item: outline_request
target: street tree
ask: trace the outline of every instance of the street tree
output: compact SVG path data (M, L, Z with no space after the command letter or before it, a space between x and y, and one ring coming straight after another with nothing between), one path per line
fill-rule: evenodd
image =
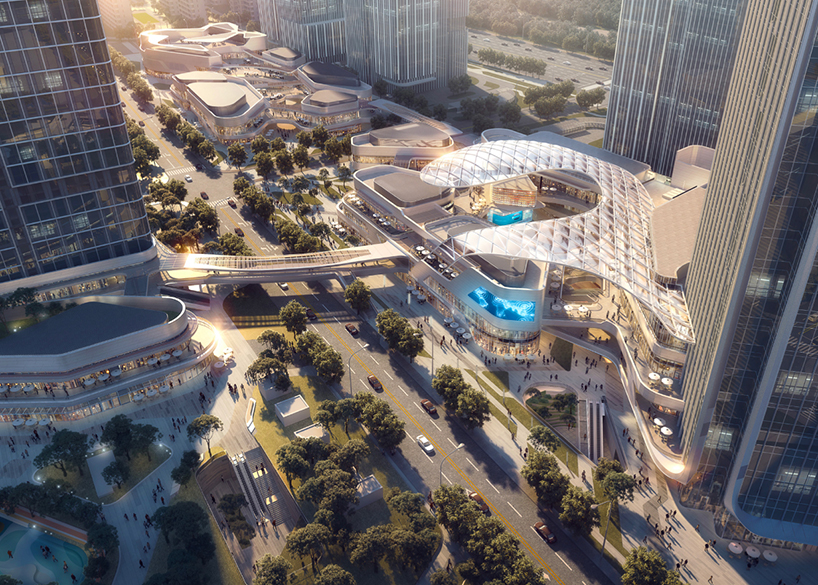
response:
M518 123L521 117L521 108L516 101L506 101L498 107L498 111L499 117L502 123L507 126Z
M187 427L187 436L189 440L200 439L204 441L207 445L209 457L212 457L211 446L211 441L216 431L223 430L223 423L216 415L204 414L198 417L189 423Z
M253 252L246 243L243 238L232 232L228 232L221 235L218 240L219 249L223 255L234 256L254 256Z
M268 140L262 135L258 135L252 140L251 145L251 150L255 156L259 155L261 153L265 152L269 152L270 148L270 144Z
M275 158L275 162L279 173L283 175L288 175L292 173L294 169L293 159L288 150L283 150L276 153Z
M183 541L203 531L208 521L208 516L199 504L192 501L181 501L170 506L160 507L151 518L152 521L164 536L166 543L170 543L170 535L174 533L175 539Z
M644 547L630 549L626 558L622 578L622 585L663 585L666 581L670 572L668 571L666 563L658 550L650 550Z
M233 191L236 196L244 192L252 186L245 176L241 176L236 178L233 182Z
M117 488L121 488L121 484L128 480L130 476L130 470L128 466L119 460L115 459L102 470L101 474L105 482L109 485L116 483Z
M334 136L326 140L323 146L323 150L326 157L334 164L338 162L343 154L343 150L341 144Z
M438 523L445 527L454 542L463 543L476 527L478 519L483 515L477 505L468 498L463 488L458 485L444 485L434 491L433 498Z
M469 89L472 84L472 80L467 73L462 75L448 79L448 87L450 92L455 95L460 94L465 92Z
M34 465L38 468L43 468L52 465L63 472L63 477L67 476L69 470L77 470L82 475L88 448L88 439L87 435L66 429L61 429L52 435L51 442L44 447L41 452L34 460Z
M458 406L458 397L466 388L470 388L469 384L463 379L462 372L452 366L445 365L438 368L432 381L432 388L442 397L447 408L455 410Z
M351 574L339 566L334 564L330 564L323 568L319 574L314 578L313 585L356 585L356 581ZM257 585L254 581L253 585Z
M329 133L322 124L315 127L312 131L312 140L313 144L319 148L323 149L324 144L329 137Z
M489 402L488 398L481 392L471 387L468 387L458 395L456 414L462 419L465 426L469 430L480 427L491 418Z
M280 556L272 556L269 552L257 561L255 577L253 579L252 585L286 585L288 581L288 577L289 573L292 569L290 562L286 559Z
M331 182L329 178L330 176L328 170L325 168L321 168L316 175L318 180L322 182L325 188L331 187Z
M359 439L352 439L346 443L339 449L330 456L330 460L336 464L341 469L350 473L353 467L357 467L361 459L369 455L370 450L367 444Z
M567 104L567 99L560 95L549 97L543 97L537 100L534 104L534 109L537 115L542 118L547 118L563 111Z
M337 171L338 179L342 181L342 184L345 189L346 184L352 177L352 172L347 165L339 165Z
M328 382L338 382L343 378L345 371L342 356L333 348L329 347L315 357L313 364L316 368L317 374Z
M354 309L360 314L361 310L366 310L369 306L371 298L371 291L368 285L359 278L357 278L347 286L344 292L344 300Z
M232 166L235 166L237 169L242 167L247 162L247 153L243 145L237 142L235 142L228 147L228 157Z
M280 310L279 315L285 326L285 328L295 336L303 333L306 329L307 318L305 308L299 302L292 300Z
M331 534L328 528L322 524L310 523L302 528L298 528L292 531L287 538L285 547L291 552L301 557L305 556L309 556L314 570L322 549L329 541Z
M372 563L374 572L378 573L378 562L388 554L389 550L388 541L389 532L394 528L392 524L371 526L365 532L359 533L354 537L352 548L350 552L350 560L354 563L360 565L368 563Z
M286 338L282 333L272 330L265 330L257 339L257 341L269 349L277 349L286 346Z
M292 158L294 165L298 166L302 171L309 166L310 162L310 156L307 147L300 145L295 148L292 154Z
M120 545L117 530L113 525L105 523L95 523L87 532L86 549L95 551L99 554L105 556L115 550Z
M596 502L592 492L582 490L581 488L571 485L566 491L561 503L562 511L558 517L564 526L578 534L585 535L589 535L594 527L600 524L599 512L594 506Z
M636 485L636 481L633 476L626 473L618 472L612 472L607 475L602 483L602 491L605 497L617 502L624 500L633 501L634 495L634 489Z
M131 431L132 437L132 448L135 453L147 455L148 461L151 461L150 452L150 448L156 440L162 436L157 428L148 424L134 424Z
M308 148L312 146L313 142L312 136L310 132L305 131L301 131L296 134L296 139L299 145Z
M445 121L448 115L448 110L445 104L437 103L439 104L435 104L432 110L433 116L436 120L441 121Z
M193 472L198 467L200 460L198 453L193 450L186 450L183 454L179 465L171 471L171 479L181 485L185 485L192 478Z
M424 342L423 333L418 329L412 328L407 321L404 327L396 346L397 351L403 355L409 358L411 363L424 349Z
M576 101L579 106L584 109L588 109L603 102L606 97L606 90L602 87L598 87L591 90L580 90L576 95Z
M431 574L430 579L431 585L458 585L455 577L444 569L440 569Z
M534 446L544 448L553 453L560 447L561 442L554 432L546 426L538 425L532 429L529 436L529 440Z
M599 483L602 484L609 473L616 472L624 472L624 469L619 461L610 459L601 456L598 461L597 465L594 469L593 474L594 479Z
M268 152L265 151L258 154L254 157L256 164L256 172L266 180L276 167L274 157Z
M292 479L296 477L300 478L307 474L311 468L307 458L307 453L304 447L297 443L290 442L283 445L276 452L276 461L279 467L284 473L291 487L292 487Z
M130 461L130 452L133 447L132 421L126 416L119 414L110 419L104 426L100 441L111 446L116 456L124 456Z
M535 491L538 501L549 508L553 508L560 505L570 483L567 477L560 472L556 459L553 455L535 451L531 451L526 463L521 470L521 474Z

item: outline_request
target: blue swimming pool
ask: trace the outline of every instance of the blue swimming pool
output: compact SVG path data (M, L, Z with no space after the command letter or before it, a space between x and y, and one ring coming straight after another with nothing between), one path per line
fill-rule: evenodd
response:
M84 579L83 570L88 561L86 553L79 547L52 536L10 520L6 517L0 517L0 574L5 574L22 581L24 585L44 585L53 582L63 585L72 585L71 574L75 575L78 584ZM51 552L47 560L44 556L40 546L49 548ZM64 571L64 562L68 567ZM12 557L7 554L10 550Z
M499 318L512 321L527 322L533 322L535 316L536 304L531 301L526 301L510 300L497 297L481 286L468 295L468 296L493 315Z

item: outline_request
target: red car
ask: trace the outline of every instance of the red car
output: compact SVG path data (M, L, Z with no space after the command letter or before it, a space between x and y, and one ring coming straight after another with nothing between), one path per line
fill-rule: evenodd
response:
M239 236L244 237L245 234L241 228L236 227L235 229L234 227L234 232Z
M489 510L488 506L483 499L478 493L474 492L470 492L468 496L471 500L475 502L483 513L487 513Z
M353 324L350 323L345 325L345 329L353 336L357 335L359 331L358 331L357 327Z
M376 376L370 375L367 379L369 383L376 392L381 392L384 390L382 385Z
M532 528L549 544L553 544L556 542L556 538L554 534L550 531L549 527L542 522L537 522Z
M428 414L433 415L437 414L436 408L431 401L427 399L422 399L420 403L422 407Z
M230 207L235 209L237 206L237 205L235 201L236 200L230 199L228 200L228 204Z
M200 196L203 200L207 200L209 198L206 192L202 191L201 193L200 191Z

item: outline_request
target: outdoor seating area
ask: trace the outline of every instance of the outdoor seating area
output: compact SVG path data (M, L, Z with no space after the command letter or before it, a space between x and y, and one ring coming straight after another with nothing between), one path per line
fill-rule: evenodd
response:
M424 261L439 272L445 277L450 280L456 277L459 273L451 269L449 265L444 262L438 256L422 245L419 245L414 247L414 252L416 256Z
M737 542L730 542L727 547L730 558L735 559L739 559L748 564L748 568L757 565L761 562L765 565L770 566L774 565L778 560L778 554L771 550L761 550L753 544L744 546Z
M385 232L393 236L400 235L406 231L398 227L393 219L385 216L361 198L354 194L346 197L346 201L353 206L372 223Z

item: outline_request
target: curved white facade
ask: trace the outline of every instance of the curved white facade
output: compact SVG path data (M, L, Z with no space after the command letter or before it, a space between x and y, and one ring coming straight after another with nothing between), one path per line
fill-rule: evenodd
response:
M600 204L589 212L557 220L539 221L470 231L453 238L473 254L492 254L525 258L578 268L601 277L633 295L654 312L673 335L687 342L694 340L684 296L680 291L667 289L654 280L653 252L650 242L650 220L653 204L648 193L634 176L618 167L582 153L545 143L515 140L477 144L437 159L424 168L421 175L423 180L435 186L462 188L490 183L551 169L579 171L594 180L603 192Z

